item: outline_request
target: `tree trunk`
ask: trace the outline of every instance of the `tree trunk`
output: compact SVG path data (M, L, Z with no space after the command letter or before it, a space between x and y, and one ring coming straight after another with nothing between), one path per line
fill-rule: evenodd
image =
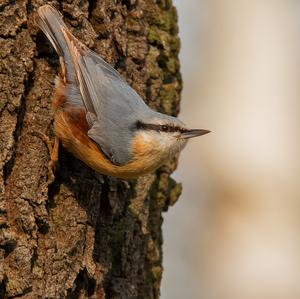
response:
M0 4L0 57L0 213L0 298L158 298L162 271L162 212L177 200L181 189L169 176L176 166L175 160L152 174L129 182L104 176L95 172L61 148L58 168L54 182L47 186L49 153L44 143L34 132L42 132L53 138L51 100L54 89L54 80L59 68L58 57L47 40L34 24L34 15L37 8L49 1L37 0L18 1L2 0ZM173 115L178 113L181 85L178 57L179 41L177 34L177 22L176 11L170 0L113 0L83 1L69 0L49 2L63 13L66 22L77 37L97 52L107 61L116 67L152 108Z

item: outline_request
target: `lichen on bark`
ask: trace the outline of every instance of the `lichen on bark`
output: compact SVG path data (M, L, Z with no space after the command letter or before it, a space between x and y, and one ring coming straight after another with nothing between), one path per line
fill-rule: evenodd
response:
M103 176L94 172L61 148L59 166L55 180L51 185L47 185L47 166L49 154L45 145L33 132L42 132L53 138L51 99L53 94L55 77L59 68L58 58L46 39L34 24L34 13L39 6L49 2L62 12L66 22L76 36L118 69L126 79L152 108L173 115L178 114L181 86L178 57L179 45L176 11L171 1L135 0L46 1L40 0L14 1L4 0L0 4L0 202L0 298L158 298L162 271L162 212L177 200L182 187L169 177L176 166L176 159L152 174L128 182Z

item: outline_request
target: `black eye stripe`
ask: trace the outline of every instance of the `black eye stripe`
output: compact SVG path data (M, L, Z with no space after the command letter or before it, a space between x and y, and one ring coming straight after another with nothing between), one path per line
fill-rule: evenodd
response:
M163 125L151 124L147 124L140 121L139 120L136 124L136 128L138 129L147 130L152 130L160 132L178 132L183 133L188 131L189 130L176 126Z

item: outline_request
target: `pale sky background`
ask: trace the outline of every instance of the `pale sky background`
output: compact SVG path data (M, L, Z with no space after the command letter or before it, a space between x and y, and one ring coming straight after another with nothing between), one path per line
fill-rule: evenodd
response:
M182 49L180 54L184 86L180 118L192 127L211 129L212 133L190 142L182 154L178 169L173 176L183 184L183 193L178 203L164 215L164 271L162 287L162 299L300 299L300 161L299 157L300 147L299 133L300 123L300 1L286 0L183 0L174 0L178 10Z

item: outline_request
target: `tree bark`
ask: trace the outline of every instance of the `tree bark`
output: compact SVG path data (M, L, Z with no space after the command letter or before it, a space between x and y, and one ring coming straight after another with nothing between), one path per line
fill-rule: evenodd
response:
M60 147L59 166L53 184L47 185L49 153L43 141L33 133L42 132L53 138L51 101L54 89L54 80L59 68L58 57L49 43L34 23L34 15L37 8L49 2L63 13L65 21L77 37L97 52L107 61L116 67L152 108L173 115L178 114L181 86L178 57L179 46L176 11L170 0L143 0L53 1L33 0L21 1L1 0L0 5L0 226L0 298L158 298L162 271L162 212L177 200L182 187L169 177L176 166L176 159L153 174L129 181L114 179L94 172Z

